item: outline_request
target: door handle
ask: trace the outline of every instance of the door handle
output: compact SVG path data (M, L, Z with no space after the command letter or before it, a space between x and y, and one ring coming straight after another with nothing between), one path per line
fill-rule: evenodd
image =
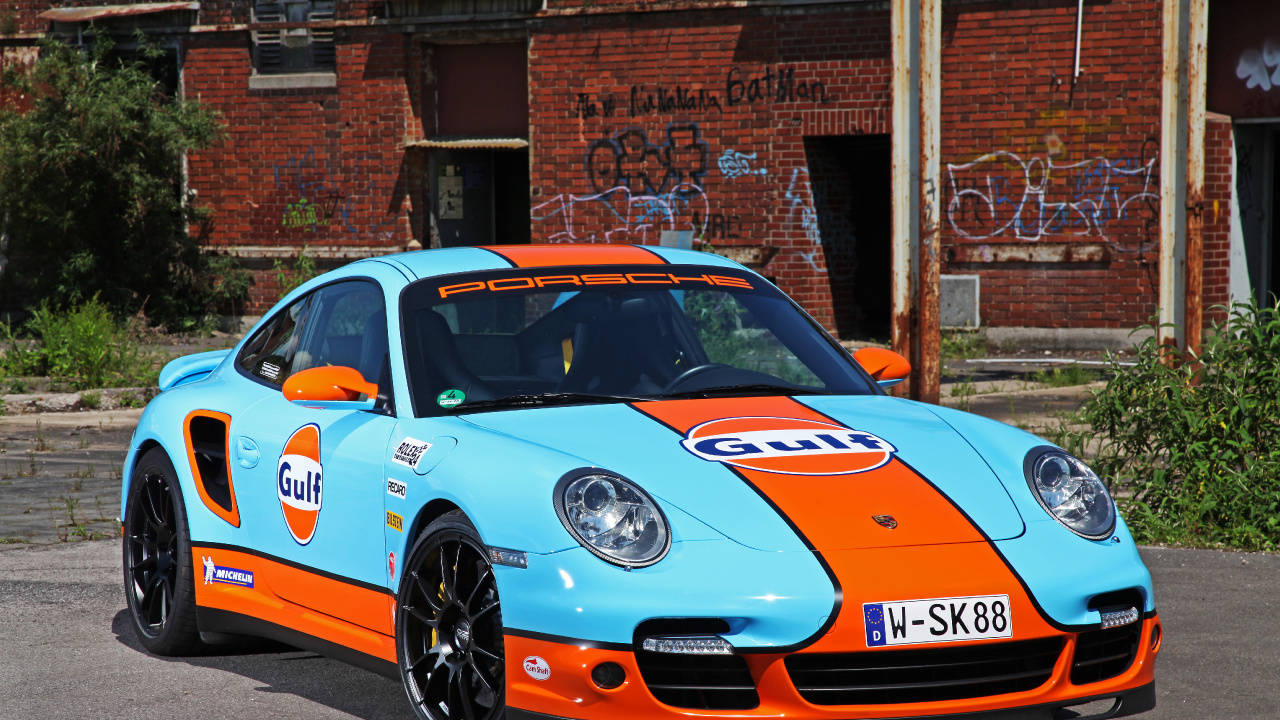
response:
M256 466L260 459L260 452L255 441L247 437L241 436L237 438L235 451L238 462L241 467L246 469L250 469Z

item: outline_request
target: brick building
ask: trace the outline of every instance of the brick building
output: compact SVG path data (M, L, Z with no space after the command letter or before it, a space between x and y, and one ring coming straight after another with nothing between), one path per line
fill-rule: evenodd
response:
M29 47L42 34L79 38L92 23L125 39L135 26L149 32L171 50L179 91L221 112L229 127L225 143L189 158L189 186L217 213L213 250L237 256L258 272L250 313L262 312L279 294L271 271L273 260L294 257L305 247L324 264L419 247L536 241L694 244L756 266L840 336L888 338L892 317L893 75L891 2L848 0L247 0L108 5L81 0L53 9L53 1L0 2L0 40L9 63L31 59ZM942 3L937 180L924 185L938 199L944 325L977 321L996 337L1035 329L1044 338L1109 345L1156 314L1161 289L1162 63L1166 6L1201 0L951 0ZM1271 270L1271 168L1274 166L1270 125L1237 122L1210 112L1204 138L1203 307L1276 289ZM1265 27L1254 22L1259 81L1236 73L1235 25L1248 25L1250 13L1277 14L1265 1L1221 0L1209 21L1210 110L1250 101L1249 123L1280 114L1246 92L1269 98L1272 81Z

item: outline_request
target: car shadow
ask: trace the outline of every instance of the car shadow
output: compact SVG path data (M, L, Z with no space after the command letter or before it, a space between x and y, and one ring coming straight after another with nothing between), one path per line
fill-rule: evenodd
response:
M262 684L254 690L266 693L290 694L331 708L364 720L374 720L410 718L413 714L399 683L374 673L280 643L269 641L254 642L244 646L215 646L209 654L196 657L173 658L153 655L141 646L137 638L127 609L122 609L112 619L112 631L118 642L132 650L166 662L180 663L232 672Z

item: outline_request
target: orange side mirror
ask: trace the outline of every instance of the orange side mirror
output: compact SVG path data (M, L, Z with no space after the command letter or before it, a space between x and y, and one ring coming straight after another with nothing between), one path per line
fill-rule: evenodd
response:
M377 397L379 386L365 381L361 373L353 368L342 366L326 366L304 370L290 376L283 385L282 392L287 400L332 401L353 401L358 399L361 394L371 397Z
M911 366L905 358L895 352L883 348L867 347L857 350L853 355L855 360L881 385L887 387L902 381L910 374Z

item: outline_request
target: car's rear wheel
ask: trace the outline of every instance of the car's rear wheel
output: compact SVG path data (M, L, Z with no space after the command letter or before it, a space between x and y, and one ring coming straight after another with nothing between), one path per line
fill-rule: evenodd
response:
M140 642L148 650L159 655L178 656L198 654L207 648L200 639L196 621L193 563L185 508L175 470L166 453L157 446L141 456L131 479L124 521L123 556L124 588L131 619Z
M430 720L497 720L504 715L505 699L504 657L501 610L492 566L485 545L472 525L462 513L454 511L431 522L414 546L405 564L399 588L396 633L400 674L406 691L418 717Z

